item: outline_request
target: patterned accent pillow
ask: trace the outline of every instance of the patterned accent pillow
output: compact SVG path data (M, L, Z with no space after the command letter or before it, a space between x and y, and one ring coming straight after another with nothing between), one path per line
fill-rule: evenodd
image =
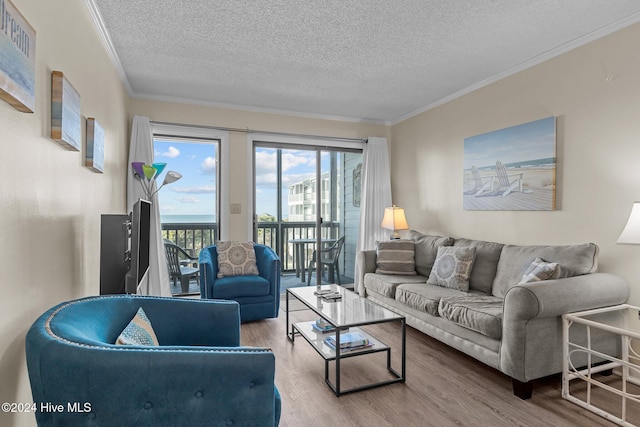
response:
M465 292L469 292L469 278L475 259L476 247L443 247L438 248L437 256L429 277L426 284L435 285L459 290Z
M140 307L133 318L118 337L116 341L116 345L128 345L151 346L158 346L159 344L156 336L151 324L143 309Z
M415 242L411 240L401 240L378 241L377 250L377 263L375 272L380 274L401 275L416 275L415 266Z
M525 272L519 284L547 280L557 278L559 275L560 271L558 263L547 262L541 258L536 258Z
M259 275L253 242L222 241L217 243L216 247L218 256L218 271L217 278L221 278L230 276L247 275Z

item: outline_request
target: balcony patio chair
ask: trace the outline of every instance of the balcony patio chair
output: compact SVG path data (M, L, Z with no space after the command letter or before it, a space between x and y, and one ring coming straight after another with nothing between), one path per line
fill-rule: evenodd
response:
M220 270L218 260L218 246L214 245L202 249L199 256L200 274L199 280L202 299L225 299L237 301L240 305L240 313L242 322L277 317L279 312L280 296L281 264L280 259L272 249L265 245L245 241L253 246L258 274L245 274L235 273L222 277L218 277ZM218 245L223 243L218 241Z
M39 410L45 404L64 406L60 411L35 411L36 423L41 426L119 425L124 426L218 426L222 425L253 426L278 426L281 410L281 399L274 382L275 357L273 352L265 348L241 346L239 308L237 302L155 297L135 295L115 295L79 299L62 303L45 312L33 324L26 335L26 359L33 400ZM139 342L128 345L116 344L135 315L138 325L145 324L137 314L141 308L151 324L143 330L152 330L159 344ZM125 336L149 337L148 333Z
M164 242L166 258L168 267L170 280L174 281L172 286L176 286L177 280L180 279L182 293L188 293L190 281L193 278L198 279L199 271L197 264L198 258L191 255L184 249L174 244L170 241L165 240ZM186 265L182 264L186 261Z
M341 285L340 271L339 266L339 258L344 244L345 238L343 235L331 245L326 248L321 249L318 261L318 268L316 268L316 274L320 274L321 278L325 266L327 266L329 282L334 283L337 277L338 285ZM311 285L311 278L316 262L316 252L315 249L310 260L308 268L308 278L307 285Z

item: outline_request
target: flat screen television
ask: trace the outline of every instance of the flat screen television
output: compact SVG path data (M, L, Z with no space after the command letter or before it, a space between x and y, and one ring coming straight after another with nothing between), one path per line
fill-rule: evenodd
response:
M130 267L125 279L125 289L126 293L135 294L144 283L148 273L149 267L150 227L151 202L140 198L134 205L131 214L131 232Z
M140 198L134 205L131 213L127 215L102 215L101 222L100 295L111 294L138 293L140 286L144 285L149 269L151 202Z

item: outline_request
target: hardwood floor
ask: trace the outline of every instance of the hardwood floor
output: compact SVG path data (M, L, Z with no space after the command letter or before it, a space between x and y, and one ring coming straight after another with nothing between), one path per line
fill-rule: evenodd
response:
M276 355L276 384L282 396L282 414L280 427L349 426L440 426L613 426L611 422L561 398L561 379L558 375L535 382L532 399L524 401L513 395L509 377L407 326L407 382L342 396L337 398L324 382L324 361L301 336L292 344L286 337L285 315L281 310L279 318L246 323L242 325L242 345L270 347ZM379 354L349 358L342 363L343 387L349 387L367 381L384 379L386 374L385 355ZM366 327L367 331L396 349L400 346L399 324L383 324ZM290 313L293 321L314 319L313 314L307 310ZM640 408L632 407L630 420L640 425ZM603 397L603 409L612 410L621 405ZM392 365L400 370L400 353L392 351Z

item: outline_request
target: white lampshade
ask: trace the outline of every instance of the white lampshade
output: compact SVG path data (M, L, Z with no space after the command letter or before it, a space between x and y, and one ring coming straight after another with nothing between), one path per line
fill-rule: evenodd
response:
M405 216L404 210L403 208L399 208L394 205L391 207L385 208L385 213L380 227L387 229L395 231L394 232L391 239L395 239L399 238L399 233L398 235L397 230L405 230L409 229Z
M621 244L625 244L640 245L640 202L634 202L631 213L628 220L626 225L618 239L616 243Z

